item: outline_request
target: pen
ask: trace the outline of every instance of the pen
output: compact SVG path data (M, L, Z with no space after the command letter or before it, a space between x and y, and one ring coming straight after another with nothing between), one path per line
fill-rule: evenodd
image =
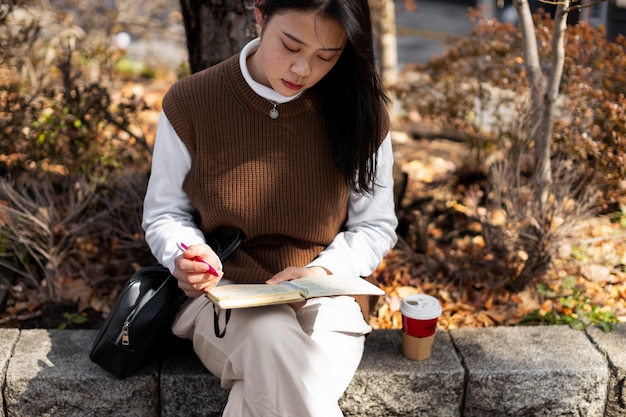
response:
M207 262L207 261L202 258L198 256L197 256L193 258L194 261L201 262L207 265L209 268L208 272L212 275L218 277L218 274L214 267ZM184 251L188 249L187 245L181 242L180 241L179 246L179 247Z

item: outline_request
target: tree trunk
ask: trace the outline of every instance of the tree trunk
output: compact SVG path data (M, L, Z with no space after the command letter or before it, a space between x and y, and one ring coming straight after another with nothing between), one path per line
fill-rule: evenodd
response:
M390 99L389 112L391 119L395 118L394 110L395 92L398 76L398 63L396 29L395 12L395 5L393 0L382 0L380 16L374 19L374 22L377 26L377 48L379 56L379 70L385 92Z
M539 58L538 47L532 14L528 0L515 0L514 5L518 15L520 29L522 36L524 63L531 92L532 108L532 120L534 130L538 126L542 111L543 101L543 97L546 87L546 82L545 77L542 71Z
M550 206L552 182L551 148L555 110L562 76L565 57L565 50L564 46L570 0L563 0L558 3L554 19L554 27L552 35L552 52L550 66L544 71L539 60L538 47L530 7L527 0L514 0L522 36L524 63L530 87L532 120L532 126L529 136L534 142L535 169L533 177L534 210L530 214L532 233L525 233L532 237L529 247L524 249L529 256L512 287L512 291L521 291L528 283L549 266L551 259L551 253L545 249L551 244L552 210Z
M553 130L553 120L563 69L565 52L564 47L565 33L567 26L567 19L570 0L563 0L556 9L552 39L552 58L550 68L547 75L542 71L538 53L538 47L530 7L527 0L515 0L515 5L522 34L523 44L524 62L531 91L532 113L533 126L531 134L534 141L535 159L536 164L534 178L535 195L542 212L546 207L549 195L549 188L552 181L551 170L551 141Z
M180 0L186 33L190 70L194 73L218 63L238 52L250 40L257 36L256 24L254 17L254 0Z
M564 46L568 12L570 0L564 0L557 6L552 37L552 51L551 70L548 76L546 90L543 96L543 103L540 123L535 142L535 157L537 164L534 178L536 186L536 196L539 200L542 208L546 207L549 195L548 191L552 180L551 169L551 144L554 122L554 114L560 86L565 58L565 50Z

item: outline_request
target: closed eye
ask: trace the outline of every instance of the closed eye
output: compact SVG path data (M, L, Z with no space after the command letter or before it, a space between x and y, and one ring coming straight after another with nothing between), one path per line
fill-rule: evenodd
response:
M289 48L283 41L283 45L286 50L291 53L296 53L300 51L297 49L293 49Z

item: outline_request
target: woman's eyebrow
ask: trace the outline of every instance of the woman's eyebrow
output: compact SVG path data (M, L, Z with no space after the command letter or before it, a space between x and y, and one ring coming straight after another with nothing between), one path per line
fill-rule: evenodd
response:
M308 44L292 34L291 34L287 32L281 31L285 36L289 38L295 42L300 44L304 46L309 46ZM341 47L325 47L321 50L335 52L340 51L344 48L340 46Z

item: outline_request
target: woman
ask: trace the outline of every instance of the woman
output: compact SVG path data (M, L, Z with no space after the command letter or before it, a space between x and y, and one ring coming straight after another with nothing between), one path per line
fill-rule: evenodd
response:
M192 340L199 359L231 391L223 416L341 416L338 401L355 373L362 356L365 336L371 330L353 297L325 297L298 304L219 311L202 295L221 282L274 284L299 277L335 274L370 275L396 241L392 178L393 160L385 101L375 67L369 11L366 0L265 0L256 4L255 15L262 35L245 46L241 53L219 64L177 82L165 96L154 151L152 172L145 201L143 228L154 256L171 270L190 299L181 309L173 325L174 334ZM205 241L205 236L223 226L242 228L246 239L224 266ZM190 246L183 252L176 246L181 241Z

